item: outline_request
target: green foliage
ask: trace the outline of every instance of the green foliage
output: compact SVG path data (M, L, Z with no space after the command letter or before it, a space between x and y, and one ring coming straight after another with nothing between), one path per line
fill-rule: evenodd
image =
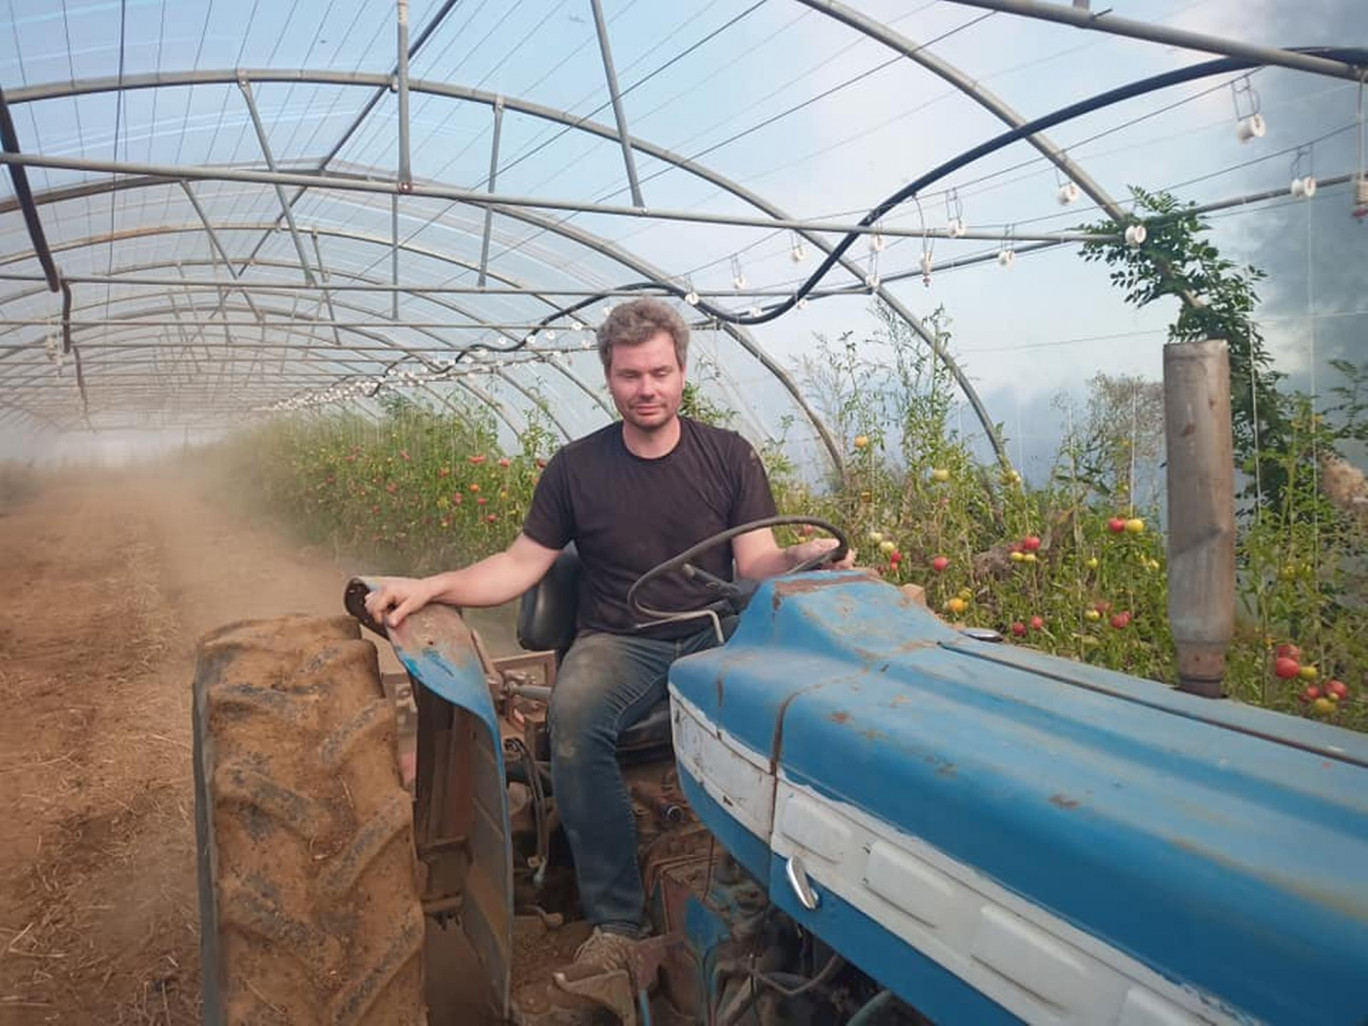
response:
M1262 270L1225 259L1205 236L1210 222L1166 192L1152 193L1132 186L1131 192L1148 234L1144 244L1134 248L1123 241L1085 243L1080 253L1085 261L1102 261L1111 266L1110 280L1125 291L1126 301L1140 308L1167 296L1179 299L1181 306L1169 330L1170 342L1225 339L1230 353L1233 445L1238 465L1251 477L1248 494L1253 495L1256 477L1268 502L1276 506L1287 483L1279 461L1266 455L1286 449L1289 426L1285 398L1278 386L1284 375L1275 370L1253 314L1259 300L1254 286L1266 276ZM1086 226L1084 230L1115 233L1117 227L1109 220Z
M679 412L683 415L716 427L733 428L738 415L736 411L712 399L703 389L704 384L718 382L720 375L719 368L700 356L694 360L695 374L685 382Z
M980 466L951 421L955 399L948 371L890 311L877 309L882 327L870 338L840 337L839 349L819 337L814 354L803 363L805 385L848 454L845 477L817 495L799 487L778 493L784 512L818 512L844 528L860 551L860 561L892 583L923 586L930 606L949 619L999 630L1006 636L1061 655L1158 679L1172 678L1162 541L1153 530L1115 535L1106 528L1111 516L1131 514L1129 502L1112 500L1126 488L1101 464L1088 488L1060 474L1042 489L1029 489L1015 471ZM1099 452L1114 452L1129 435L1130 422L1099 417L1093 444ZM946 349L951 337L943 310L926 319ZM1130 613L1123 627L1111 627L1111 616ZM948 561L943 571L934 569L938 556Z
M1132 189L1137 208L1146 214L1147 241L1135 248L1120 242L1090 242L1083 246L1083 259L1109 263L1113 283L1125 290L1127 301L1140 307L1170 295L1182 304L1169 330L1170 342L1224 338L1230 349L1232 430L1237 467L1247 479L1237 538L1238 588L1241 601L1239 635L1230 657L1229 681L1236 696L1288 711L1315 709L1316 690L1324 676L1358 674L1360 687L1368 649L1360 624L1365 611L1368 518L1355 518L1352 508L1332 502L1321 485L1320 476L1337 461L1342 445L1368 438L1364 415L1368 369L1340 359L1331 363L1342 379L1328 391L1333 403L1317 412L1312 397L1283 388L1284 375L1275 370L1254 317L1259 298L1253 286L1265 276L1260 269L1224 259L1205 235L1209 223L1168 194ZM1305 675L1286 683L1269 674L1270 652L1290 643L1300 649ZM1349 725L1365 727L1364 705L1359 698L1328 711ZM1096 231L1115 230L1108 221L1091 227Z
M877 310L881 327L866 338L820 339L802 369L803 386L847 455L844 473L813 486L801 477L786 451L794 417L782 418L780 437L759 446L781 512L816 516L842 527L859 551L859 563L893 584L921 585L931 607L949 620L1000 630L1009 640L1102 667L1169 682L1176 679L1167 611L1165 548L1153 496L1130 484L1155 473L1162 449L1154 382L1097 375L1042 487L1028 487L1013 470L979 465L953 423L954 393L946 368L888 310ZM517 455L501 455L490 411L473 404L439 412L410 401L393 401L378 422L347 413L276 421L235 443L233 481L311 538L396 573L424 573L466 564L505 547L521 527L541 465L558 444L545 409L533 407ZM1361 700L1368 649L1364 634L1365 530L1323 495L1317 479L1318 459L1345 437L1362 437L1364 384L1368 370L1354 367L1335 390L1336 421L1314 414L1305 397L1283 400L1288 411L1287 448L1264 455L1285 479L1278 507L1267 503L1245 521L1239 542L1241 623L1229 656L1228 685L1237 698L1293 713L1330 716L1341 725L1368 729L1368 706ZM1271 673L1274 645L1294 641L1321 678L1338 677L1351 686L1350 697L1326 714L1303 700L1307 680L1280 681ZM693 388L686 395L691 415L729 425L737 414ZM951 343L948 320L940 310L927 319L944 347ZM784 545L802 540L801 531L781 529ZM1114 518L1133 519L1132 530L1113 531Z

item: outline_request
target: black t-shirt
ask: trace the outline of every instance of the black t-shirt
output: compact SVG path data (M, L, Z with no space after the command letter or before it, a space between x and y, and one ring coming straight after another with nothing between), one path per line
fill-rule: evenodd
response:
M528 538L555 550L574 540L583 566L578 601L578 628L661 638L680 637L707 626L697 618L640 629L626 602L629 589L642 574L714 533L749 521L775 515L776 508L764 467L752 446L738 434L680 416L681 436L672 452L651 460L632 454L623 442L621 421L613 423L560 449L546 465L536 489L523 529ZM697 610L717 598L681 574L668 574L651 583L639 597L644 605L662 611ZM693 564L724 580L732 580L732 550L724 543L699 556Z

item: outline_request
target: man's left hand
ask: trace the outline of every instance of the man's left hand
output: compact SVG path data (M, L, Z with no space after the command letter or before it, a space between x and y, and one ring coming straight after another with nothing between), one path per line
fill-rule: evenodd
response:
M791 559L790 565L795 566L838 548L839 542L833 538L818 538L788 547L786 551ZM851 569L854 565L856 553L854 549L849 549L841 560L834 562L823 562L821 569Z

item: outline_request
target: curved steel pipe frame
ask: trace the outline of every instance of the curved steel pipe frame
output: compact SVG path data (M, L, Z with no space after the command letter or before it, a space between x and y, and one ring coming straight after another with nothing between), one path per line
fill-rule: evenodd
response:
M221 83L237 85L240 76L259 82L312 82L377 86L388 85L383 76L325 72L276 72L253 70L125 76L121 83L115 79L96 79L22 89L8 96L11 104L120 88L131 89L176 85ZM501 104L507 109L571 127L606 140L621 142L615 128L532 102L441 83L411 80L409 90L491 106ZM994 424L971 382L932 332L882 285L873 290L923 339L949 369L968 400L1001 461L1007 462L1007 454ZM774 219L785 219L784 211L737 183L666 149L633 137L630 142L634 149L680 168L734 195ZM818 431L838 471L843 471L844 459L824 423L800 396L794 383L779 368L780 380ZM808 242L828 253L833 247L819 235L808 231L799 232ZM861 269L852 261L842 260L841 265L858 281L864 277ZM778 367L766 356L767 369ZM759 344L750 339L747 349Z
M591 389L588 384L570 369L555 361L546 361L611 417L615 412L604 400L602 396ZM115 268L115 275L171 266L183 267L206 266L217 266L217 262L212 260L201 260L154 262ZM417 298L422 298L438 306L468 317L473 321L485 323L479 315L452 302L411 290L402 290ZM0 303L6 303L46 293L46 288L40 287L19 291L6 296ZM375 279L343 270L333 269L330 274L368 283L380 283ZM291 262L257 258L253 263L257 266L274 266L284 268L294 268L298 266ZM489 328L512 341L517 341L519 337L512 332L501 328ZM350 308L378 314L378 311L360 307ZM254 305L249 303L259 322L261 318ZM0 360L6 359L12 353L0 352ZM1 338L15 329L0 330ZM194 279L181 279L186 284L195 285ZM131 301L132 297L124 297L114 302ZM395 327L410 327L403 322L398 322ZM543 297L537 296L545 302L551 302ZM345 306L340 302L335 302L336 306ZM168 290L167 296L175 293ZM512 283L516 280L505 278ZM269 291L262 295L272 295ZM335 333L344 329L334 329Z

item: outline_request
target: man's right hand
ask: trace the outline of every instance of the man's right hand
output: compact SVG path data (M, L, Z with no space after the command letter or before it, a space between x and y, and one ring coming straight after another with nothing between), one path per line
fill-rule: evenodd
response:
M434 594L433 585L429 579L422 579L399 577L378 578L380 586L368 594L365 601L367 611L373 619L390 627L398 627L406 617L431 602Z

